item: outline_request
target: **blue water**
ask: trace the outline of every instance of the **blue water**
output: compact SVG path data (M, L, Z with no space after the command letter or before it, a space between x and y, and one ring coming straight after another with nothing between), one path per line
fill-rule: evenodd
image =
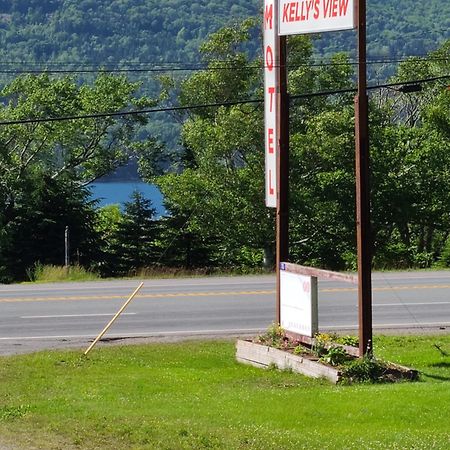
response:
M162 215L166 212L163 206L163 196L156 186L142 182L105 182L103 183L93 183L89 185L92 193L92 198L99 200L98 207L100 207L112 204L120 204L122 208L124 203L130 201L130 197L134 190L138 190L143 196L151 201L153 206L156 210L157 215Z

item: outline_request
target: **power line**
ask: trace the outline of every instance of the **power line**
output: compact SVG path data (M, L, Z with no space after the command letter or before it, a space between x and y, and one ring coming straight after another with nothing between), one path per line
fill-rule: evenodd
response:
M36 69L32 68L26 69L0 69L0 74L8 75L37 74L69 74L110 73L155 73L205 71L216 71L227 70L242 71L252 69L263 69L265 66L261 64L251 64L235 66L228 61L228 65L219 66L213 67L200 64L187 64L183 66L165 66L165 63L158 67L150 67L110 68L106 67L65 69L42 68ZM395 64L405 62L445 62L449 61L450 57L434 57L422 58L413 56L397 59L382 59L367 61L366 65L372 65ZM313 63L309 62L287 65L288 69L294 69L302 67L321 67L358 66L360 62L349 60L341 62L319 62ZM143 66L145 63L138 63Z
M0 125L15 125L35 123L47 123L65 121L125 116L177 111L184 111L196 109L204 109L225 106L231 106L247 104L263 103L264 99L248 99L246 100L214 103L160 108L156 108L130 111L124 111L104 113L95 113L83 115L66 116L60 117L21 119L9 121L0 121ZM368 86L367 89L372 90L423 83L437 81L446 79L450 79L450 74L444 76L390 83ZM355 88L346 88L344 89L299 94L290 96L291 100L341 94L346 93L353 93L358 90Z
M165 61L160 59L158 60L136 61L118 60L110 60L106 62L90 61L58 62L59 61L48 62L43 62L20 60L11 61L1 60L0 65L36 65L59 66L88 66L105 67L111 65L117 66L121 65L128 66L157 65L198 65L198 63L180 60L174 61ZM433 58L432 53L436 52L430 52L411 55L405 55L394 57L388 57L385 55L369 55L366 62L401 61L410 58ZM326 63L326 59L322 57L313 57L309 60L313 63ZM225 63L229 60L216 60L216 62L221 62ZM357 58L351 57L350 60L357 61Z
M411 80L399 82L395 82L382 84L372 85L367 86L367 90L375 90L387 88L392 88L410 85L425 83L447 79L450 79L450 75L445 75L447 76L442 76L423 79ZM357 88L346 88L338 90L330 91L325 91L314 93L299 94L290 96L290 99L293 100L312 97L332 95L338 94L353 93L357 92Z

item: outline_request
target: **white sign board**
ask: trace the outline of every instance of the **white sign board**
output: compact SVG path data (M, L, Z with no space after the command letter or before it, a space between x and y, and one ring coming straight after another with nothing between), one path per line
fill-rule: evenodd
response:
M277 5L276 0L265 0L264 7L264 86L265 92L264 96L265 112L265 180L266 206L271 207L277 207L277 156L278 148L277 115L278 91L277 75L279 68L278 48L277 17Z
M279 35L285 35L315 33L351 29L355 28L355 0L279 0Z
M317 295L318 289L316 277L306 276L288 272L285 270L280 270L280 324L286 331L290 331L295 333L312 337L318 332L318 306Z

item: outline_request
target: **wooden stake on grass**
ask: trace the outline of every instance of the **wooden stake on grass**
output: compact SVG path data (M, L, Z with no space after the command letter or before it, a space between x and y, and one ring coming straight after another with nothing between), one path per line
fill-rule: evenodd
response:
M140 284L135 290L124 304L102 331L92 343L84 353L85 357L90 351L103 336L115 321L125 309L138 292L140 290L144 283L142 281Z

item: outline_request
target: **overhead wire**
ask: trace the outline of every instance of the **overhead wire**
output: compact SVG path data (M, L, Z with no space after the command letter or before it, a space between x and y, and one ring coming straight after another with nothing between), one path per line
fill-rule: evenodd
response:
M263 103L264 99L258 98L256 99L250 99L225 102L218 102L203 104L144 109L138 110L131 110L97 113L79 115L55 117L21 119L6 121L0 121L0 125L15 125L35 123L45 123L65 121L102 118L135 115L141 115L165 112L212 108L224 106L230 106L257 103ZM368 85L367 90L373 90L407 85L418 84L442 80L446 79L450 79L449 75L435 77L374 85ZM308 98L357 92L357 88L344 88L342 89L314 92L291 95L289 99L294 100L304 98Z
M230 65L230 61L221 61L219 60L214 63L226 63L226 65L213 67L209 65L196 63L186 63L174 65L176 63L151 63L153 67L145 67L149 63L135 63L140 67L110 67L106 64L95 67L82 67L82 63L76 68L67 69L61 68L52 68L53 63L48 63L40 68L16 68L0 69L0 74L9 75L32 74L77 74L100 73L150 73L208 71L234 70L236 71L252 69L263 69L264 65L260 64ZM445 62L449 61L450 57L431 57L423 58L415 56L407 56L400 58L394 58L367 60L366 65L396 64L408 61L423 62ZM308 62L292 64L287 65L287 69L294 69L302 67L321 67L358 66L361 62L350 60L340 62L336 61ZM0 67L4 65L13 65L11 63L0 62ZM76 63L70 63L69 66L76 66ZM134 64L126 63L124 65L134 66ZM18 63L24 65L28 65L28 63Z

